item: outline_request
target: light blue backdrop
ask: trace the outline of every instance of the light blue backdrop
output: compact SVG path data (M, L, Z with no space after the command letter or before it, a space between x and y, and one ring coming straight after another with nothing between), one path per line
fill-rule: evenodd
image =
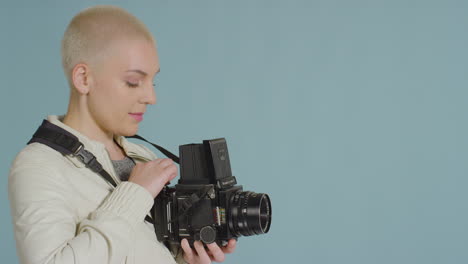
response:
M306 1L202 0L196 1L154 0L149 1L2 1L0 5L0 55L2 132L0 159L0 258L2 263L17 263L7 195L7 176L10 163L47 114L65 114L68 92L60 63L60 39L71 17L84 8L97 3L110 3L122 6L145 22L157 38L161 67L157 83L158 104L150 109L139 133L176 152L178 145L219 137L227 138L233 171L245 189L271 194L273 208L272 230L267 235L240 238L237 251L225 263L318 263L323 264L468 263L468 106L467 102L468 90L468 11L466 1L356 1L340 0Z

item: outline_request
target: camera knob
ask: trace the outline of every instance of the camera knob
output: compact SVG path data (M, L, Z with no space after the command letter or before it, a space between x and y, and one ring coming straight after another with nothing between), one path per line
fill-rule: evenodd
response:
M209 244L214 242L216 238L216 229L211 226L206 226L200 229L200 240L206 244Z

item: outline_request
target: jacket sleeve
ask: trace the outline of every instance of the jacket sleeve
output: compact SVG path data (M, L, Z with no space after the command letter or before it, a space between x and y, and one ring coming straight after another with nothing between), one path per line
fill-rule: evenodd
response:
M123 263L134 240L134 229L137 223L142 222L146 214L152 206L153 200L151 194L139 185L129 182L124 182L118 185L115 190L110 193L98 208L85 219L75 219L77 215L67 199L70 195L70 188L64 180L57 172L39 163L12 167L10 171L8 189L18 254L21 263L26 264L53 263L57 264L74 263L84 264L97 263Z

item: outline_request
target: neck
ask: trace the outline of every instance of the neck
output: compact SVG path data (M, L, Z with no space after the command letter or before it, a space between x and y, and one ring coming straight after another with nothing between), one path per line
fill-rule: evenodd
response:
M63 123L79 132L92 140L97 141L101 143L105 146L109 153L115 153L120 148L113 140L114 136L112 132L106 131L101 127L98 124L85 107L80 107L78 100L74 100L70 99L70 101L67 113L64 118Z

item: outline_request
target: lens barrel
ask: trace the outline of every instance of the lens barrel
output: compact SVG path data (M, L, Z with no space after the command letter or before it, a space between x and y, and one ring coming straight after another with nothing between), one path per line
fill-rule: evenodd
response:
M258 235L266 233L269 231L271 223L271 204L269 196L263 193L256 193L248 191L244 192L239 191L231 196L230 205L230 210L229 225L231 232L237 236L247 236Z

